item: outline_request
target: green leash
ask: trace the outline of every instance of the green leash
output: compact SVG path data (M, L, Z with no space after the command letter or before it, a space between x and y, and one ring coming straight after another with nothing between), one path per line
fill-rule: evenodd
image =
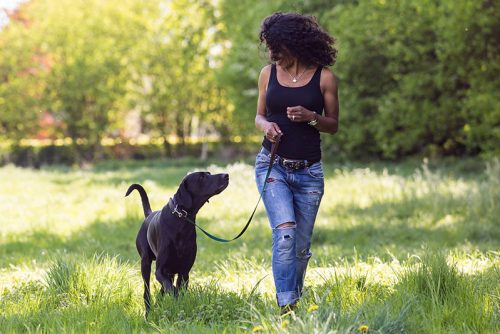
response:
M282 135L279 135L276 140L273 144L271 149L270 160L264 183L260 196L256 205L253 211L246 224L242 230L237 236L232 239L225 239L215 236L196 224L193 220L187 217L187 212L181 212L177 211L177 207L173 208L172 213L177 215L193 225L200 230L207 236L212 239L219 242L225 242L225 243L233 241L241 237L245 232L249 226L253 218L259 204L262 198L262 194L265 192L268 178L271 172L275 157L276 152Z

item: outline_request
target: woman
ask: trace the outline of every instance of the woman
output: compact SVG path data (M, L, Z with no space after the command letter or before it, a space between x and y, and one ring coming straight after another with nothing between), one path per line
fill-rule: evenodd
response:
M263 199L272 230L273 243L272 250L272 266L278 304L284 314L293 308L301 296L307 264L311 256L310 247L313 228L324 188L319 131L333 134L337 132L339 111L336 80L334 74L326 67L335 64L336 51L333 47L334 39L321 28L313 17L292 13L276 13L264 19L261 27L260 40L267 46L272 64L265 66L260 73L258 85L259 91L257 110L255 121L256 127L264 133L262 148L256 159L256 182L260 192L267 181ZM269 177L265 180L270 158L271 146L276 140L280 140L276 159Z

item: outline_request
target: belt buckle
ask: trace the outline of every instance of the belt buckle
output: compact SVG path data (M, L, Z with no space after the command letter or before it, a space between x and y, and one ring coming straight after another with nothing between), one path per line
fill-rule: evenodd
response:
M298 160L283 159L282 162L285 167L296 170L305 168L306 164L304 161Z

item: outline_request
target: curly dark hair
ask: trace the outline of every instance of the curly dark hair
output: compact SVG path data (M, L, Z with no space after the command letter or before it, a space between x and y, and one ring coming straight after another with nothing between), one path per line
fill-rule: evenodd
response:
M265 18L261 25L260 38L261 43L265 43L270 52L270 57L272 61L278 61L285 55L290 54L301 62L308 65L332 66L336 60L337 51L333 46L336 40L320 27L315 17L303 15L295 13L285 13L277 12Z

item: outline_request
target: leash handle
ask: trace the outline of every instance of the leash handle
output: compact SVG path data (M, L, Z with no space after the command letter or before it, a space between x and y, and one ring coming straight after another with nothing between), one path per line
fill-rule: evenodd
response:
M224 239L213 235L205 230L199 226L193 221L187 217L184 217L184 219L192 224L200 230L207 236L212 239L219 242L230 242L235 240L241 237L245 232L249 226L253 218L264 193L268 182L267 181L272 169L276 155L277 150L281 139L282 134L278 134L275 141L272 145L270 156L270 160L263 187L256 205L253 211L246 224L242 230L237 236L232 239Z
M276 138L276 140L272 145L271 149L270 162L268 170L268 173L270 173L276 154L278 148L282 135L283 134L278 134ZM267 182L267 177L266 180Z

